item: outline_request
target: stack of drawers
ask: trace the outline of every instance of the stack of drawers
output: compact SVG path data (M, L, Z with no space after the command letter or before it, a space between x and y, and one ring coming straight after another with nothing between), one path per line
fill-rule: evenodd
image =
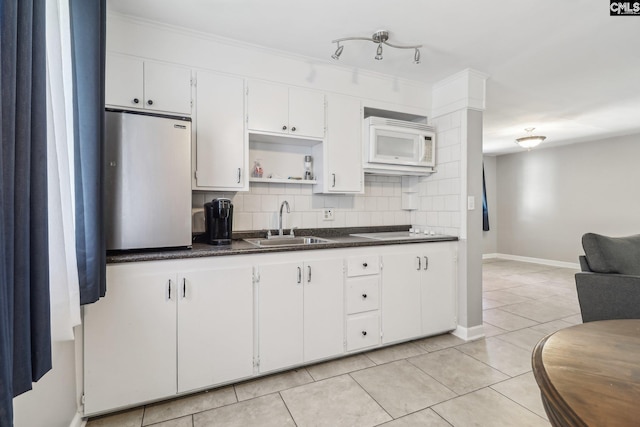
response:
M347 261L347 277L345 282L346 302L346 309L347 351L354 351L380 345L380 258L376 255L349 257Z

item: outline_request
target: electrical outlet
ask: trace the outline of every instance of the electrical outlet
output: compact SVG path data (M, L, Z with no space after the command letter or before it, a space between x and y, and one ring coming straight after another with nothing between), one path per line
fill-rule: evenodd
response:
M329 208L325 208L323 211L323 221L334 221L334 213L333 209Z

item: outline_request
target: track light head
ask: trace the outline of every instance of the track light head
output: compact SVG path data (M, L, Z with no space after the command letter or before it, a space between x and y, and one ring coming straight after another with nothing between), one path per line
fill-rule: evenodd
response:
M343 46L342 46L338 43L337 42L338 46L335 52L332 56L332 59L337 60L339 60L340 56L341 55L343 50Z
M381 60L383 59L382 52L382 44L380 43L379 42L378 47L376 53L375 59L377 60Z

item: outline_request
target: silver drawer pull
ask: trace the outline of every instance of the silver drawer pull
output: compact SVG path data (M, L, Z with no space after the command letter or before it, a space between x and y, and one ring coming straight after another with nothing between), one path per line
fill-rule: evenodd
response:
M298 266L297 269L298 271L297 282L299 285L302 281L302 272L301 267Z
M367 294L365 293L366 294L362 294L362 298L365 299L367 298Z
M421 257L417 256L416 258L418 259L418 265L417 270L421 270L422 266L421 268Z
M308 270L308 275L307 282L310 283L311 281L311 266L307 266Z
M428 257L426 256L424 256L425 265L424 266L424 270L427 270L428 268Z

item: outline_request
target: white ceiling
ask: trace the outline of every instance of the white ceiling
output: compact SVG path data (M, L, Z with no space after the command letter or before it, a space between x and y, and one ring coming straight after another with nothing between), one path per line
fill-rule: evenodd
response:
M413 51L385 48L383 61L374 61L375 45L364 42L347 42L338 65L365 69L431 84L465 68L472 68L488 74L487 89L487 108L484 114L484 151L488 154L522 151L513 142L516 137L524 136L526 127L536 127L535 133L548 136L543 147L599 139L610 136L640 132L640 16L609 17L609 2L602 0L520 0L516 1L476 0L445 1L441 0L181 0L107 0L108 10L187 28L328 62L336 47L330 40L352 36L369 36L379 29L389 30L391 42L399 44L422 44L422 64L412 64Z

